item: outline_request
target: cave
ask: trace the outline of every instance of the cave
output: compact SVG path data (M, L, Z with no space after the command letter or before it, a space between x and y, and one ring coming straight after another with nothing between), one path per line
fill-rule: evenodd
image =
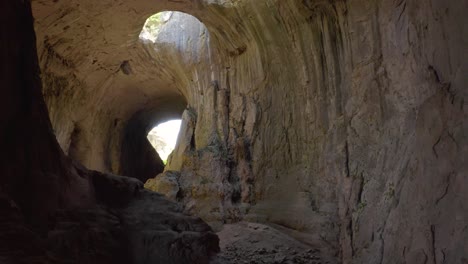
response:
M177 141L180 129L182 119L173 119L159 124L151 129L147 134L147 138L150 142L152 146L156 151L164 164L167 164L167 159L168 161L170 155L175 148Z
M2 88L0 119L0 263L141 264L219 264L256 263L339 264L468 263L468 109L467 4L462 0L222 0L134 1L12 0L0 2L0 84ZM152 146L148 136L154 127L174 119L180 120L180 129L174 149L167 159Z

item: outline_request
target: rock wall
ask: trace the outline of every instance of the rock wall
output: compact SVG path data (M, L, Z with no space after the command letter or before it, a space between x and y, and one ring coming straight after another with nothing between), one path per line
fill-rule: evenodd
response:
M137 113L161 113L153 123L166 116L164 110L184 117L178 144L164 173L147 183L148 188L163 190L185 206L185 210L197 214L214 225L242 220L266 222L284 226L305 242L326 247L344 263L459 263L467 260L467 166L466 53L466 5L463 1L349 0L205 1L112 2L37 1L35 7L43 76L51 76L50 87L56 87L45 94L56 134L63 149L67 151L74 127L80 125L84 133L75 144L81 155L72 155L87 166L98 170L120 172L124 159L119 159L125 129ZM167 23L156 43L140 43L138 34L147 16L162 10L183 11L198 18L204 26L189 16L178 14ZM186 109L170 106L187 104ZM168 107L160 107L166 98Z
M123 263L208 263L212 255L219 251L218 239L209 226L199 218L186 215L179 206L165 199L161 195L143 189L143 184L135 179L89 171L65 156L54 136L46 105L41 94L42 90L30 1L1 1L0 6L0 56L0 84L2 88L0 119L0 146L2 150L0 161L0 263L10 264L23 263L88 263L92 264Z

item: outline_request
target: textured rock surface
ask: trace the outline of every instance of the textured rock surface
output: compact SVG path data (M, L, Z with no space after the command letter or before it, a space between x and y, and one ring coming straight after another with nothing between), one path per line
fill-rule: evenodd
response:
M178 205L168 201L158 194L143 189L143 183L135 179L89 171L66 157L55 140L45 104L41 94L41 86L30 1L1 1L0 6L0 56L0 82L2 89L0 120L0 144L2 151L0 162L0 263L78 263L102 264L110 263L208 263L211 256L219 250L217 237L208 225L198 218L183 214Z
M125 132L131 120L138 120L141 135L155 123L174 116L180 116L188 104L191 114L187 116L178 149L172 156L168 168L179 172L179 200L188 212L194 212L210 223L226 223L244 220L274 223L299 231L298 236L309 243L325 243L346 263L462 263L468 259L467 156L467 58L466 3L462 1L427 0L419 1L370 0L326 1L322 0L156 1L60 1L36 0L34 4L39 53L45 88L44 92L54 129L61 147L67 154L93 169L121 173L123 164L132 159L121 159ZM141 43L137 36L147 16L162 10L178 10L193 15L202 21L206 28L193 18L178 14L167 23L155 43Z
M209 226L200 219L182 214L182 207L168 201L158 194L143 189L143 185L140 181L120 176L106 175L93 171L92 179L97 199L99 205L89 208L74 210L59 211L56 216L54 228L48 232L47 239L48 257L59 263L168 263L208 263L212 255L219 251L218 239Z
M315 264L336 263L337 259L323 252L315 246L304 244L287 235L273 227L260 224L242 222L238 223L225 225L219 233L221 251L211 264L244 263L287 264Z
M158 175L154 178L148 180L144 185L145 188L165 195L169 199L173 201L177 201L180 189L179 183L180 173L175 171L166 171L163 173Z

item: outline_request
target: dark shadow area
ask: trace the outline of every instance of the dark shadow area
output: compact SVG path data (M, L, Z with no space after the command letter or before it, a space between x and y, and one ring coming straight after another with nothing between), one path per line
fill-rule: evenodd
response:
M144 182L148 179L154 177L163 171L165 166L162 160L147 138L149 131L158 124L173 119L180 118L187 102L179 97L177 98L172 98L162 103L158 104L157 108L147 111L143 110L137 113L130 119L125 128L122 144L122 150L120 158L121 169L120 174L136 178Z

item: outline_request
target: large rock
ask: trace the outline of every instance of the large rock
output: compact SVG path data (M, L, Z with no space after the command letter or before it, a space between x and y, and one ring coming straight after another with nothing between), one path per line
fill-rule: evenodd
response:
M208 263L213 255L219 251L218 238L211 230L209 226L200 219L182 213L181 207L167 200L160 195L143 189L143 184L137 180L121 176L107 175L92 171L92 177L98 202L97 206L90 208L62 211L57 213L55 220L55 227L48 232L48 255L59 263L148 263Z
M145 188L150 190L156 192L160 193L164 195L169 199L173 201L177 201L177 197L180 190L178 181L180 177L180 173L173 171L166 171L158 175L154 178L147 181L144 185Z

